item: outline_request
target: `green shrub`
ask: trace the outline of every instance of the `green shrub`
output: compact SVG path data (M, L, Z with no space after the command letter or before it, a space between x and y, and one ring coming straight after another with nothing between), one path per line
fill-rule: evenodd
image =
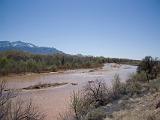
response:
M150 56L146 56L141 62L138 67L137 70L139 73L143 71L143 73L144 71L147 77L147 79L148 81L153 79L157 78L158 75L160 71L160 62L156 57L155 59Z
M147 82L147 77L145 72L143 70L142 72L136 73L131 74L129 77L129 79L133 81L133 80L139 82Z

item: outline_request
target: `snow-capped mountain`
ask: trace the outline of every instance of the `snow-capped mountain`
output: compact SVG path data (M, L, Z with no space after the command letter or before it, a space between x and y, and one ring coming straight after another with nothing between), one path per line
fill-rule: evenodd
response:
M11 42L11 45L15 47L23 47L21 46L26 47L36 47L36 46L30 43L27 43L19 41L14 41L16 42Z
M20 41L11 42L9 41L0 41L0 51L13 50L18 50L28 52L35 54L50 54L63 53L62 51L56 50L58 49L51 47L53 48L49 47L39 47L33 44Z

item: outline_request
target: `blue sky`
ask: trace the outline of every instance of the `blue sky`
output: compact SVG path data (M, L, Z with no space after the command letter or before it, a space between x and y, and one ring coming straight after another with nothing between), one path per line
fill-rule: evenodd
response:
M82 53L81 54L98 56L115 57L129 58L140 59L147 55L150 55L160 57L160 0L0 0L0 41L4 40L15 41L19 40L35 44L39 46L47 46L54 47L63 51L67 53L74 54Z

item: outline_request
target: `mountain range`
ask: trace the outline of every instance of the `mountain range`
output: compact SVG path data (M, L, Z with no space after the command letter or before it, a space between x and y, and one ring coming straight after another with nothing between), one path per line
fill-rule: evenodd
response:
M20 41L11 42L9 41L0 41L0 51L15 50L27 52L34 54L55 54L59 53L62 54L63 52L53 47L40 47L33 44Z

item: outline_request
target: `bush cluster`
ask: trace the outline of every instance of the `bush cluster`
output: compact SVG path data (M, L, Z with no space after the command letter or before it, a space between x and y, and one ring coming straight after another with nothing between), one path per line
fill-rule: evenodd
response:
M146 75L148 83L150 81L148 80L152 80L156 78L157 78L157 77L160 72L160 60L157 58L155 58L155 59L150 56L146 56L140 63L137 70L138 72L139 73L144 72Z
M142 89L142 87L139 81L135 80L134 78L140 75L137 75L135 74L130 76L129 80L125 83L120 82L120 78L119 75L115 75L114 79L113 80L112 87L109 88L104 81L100 80L97 80L92 83L88 83L81 92L76 93L75 91L71 98L71 109L73 113L72 115L74 119L72 120L103 120L105 117L106 116L105 111L104 112L101 108L100 110L99 107L106 105L113 102L114 101L119 99L125 95L128 95L129 97L134 95L137 94L141 93ZM69 120L64 118L60 120Z
M88 68L101 67L105 61L103 57L82 56L77 56L64 54L46 55L37 55L24 52L14 51L9 51L5 52L0 52L0 75L5 75L11 73L18 73L33 72L37 73L41 72L45 72L50 71L55 72L58 70L72 69L83 68Z

